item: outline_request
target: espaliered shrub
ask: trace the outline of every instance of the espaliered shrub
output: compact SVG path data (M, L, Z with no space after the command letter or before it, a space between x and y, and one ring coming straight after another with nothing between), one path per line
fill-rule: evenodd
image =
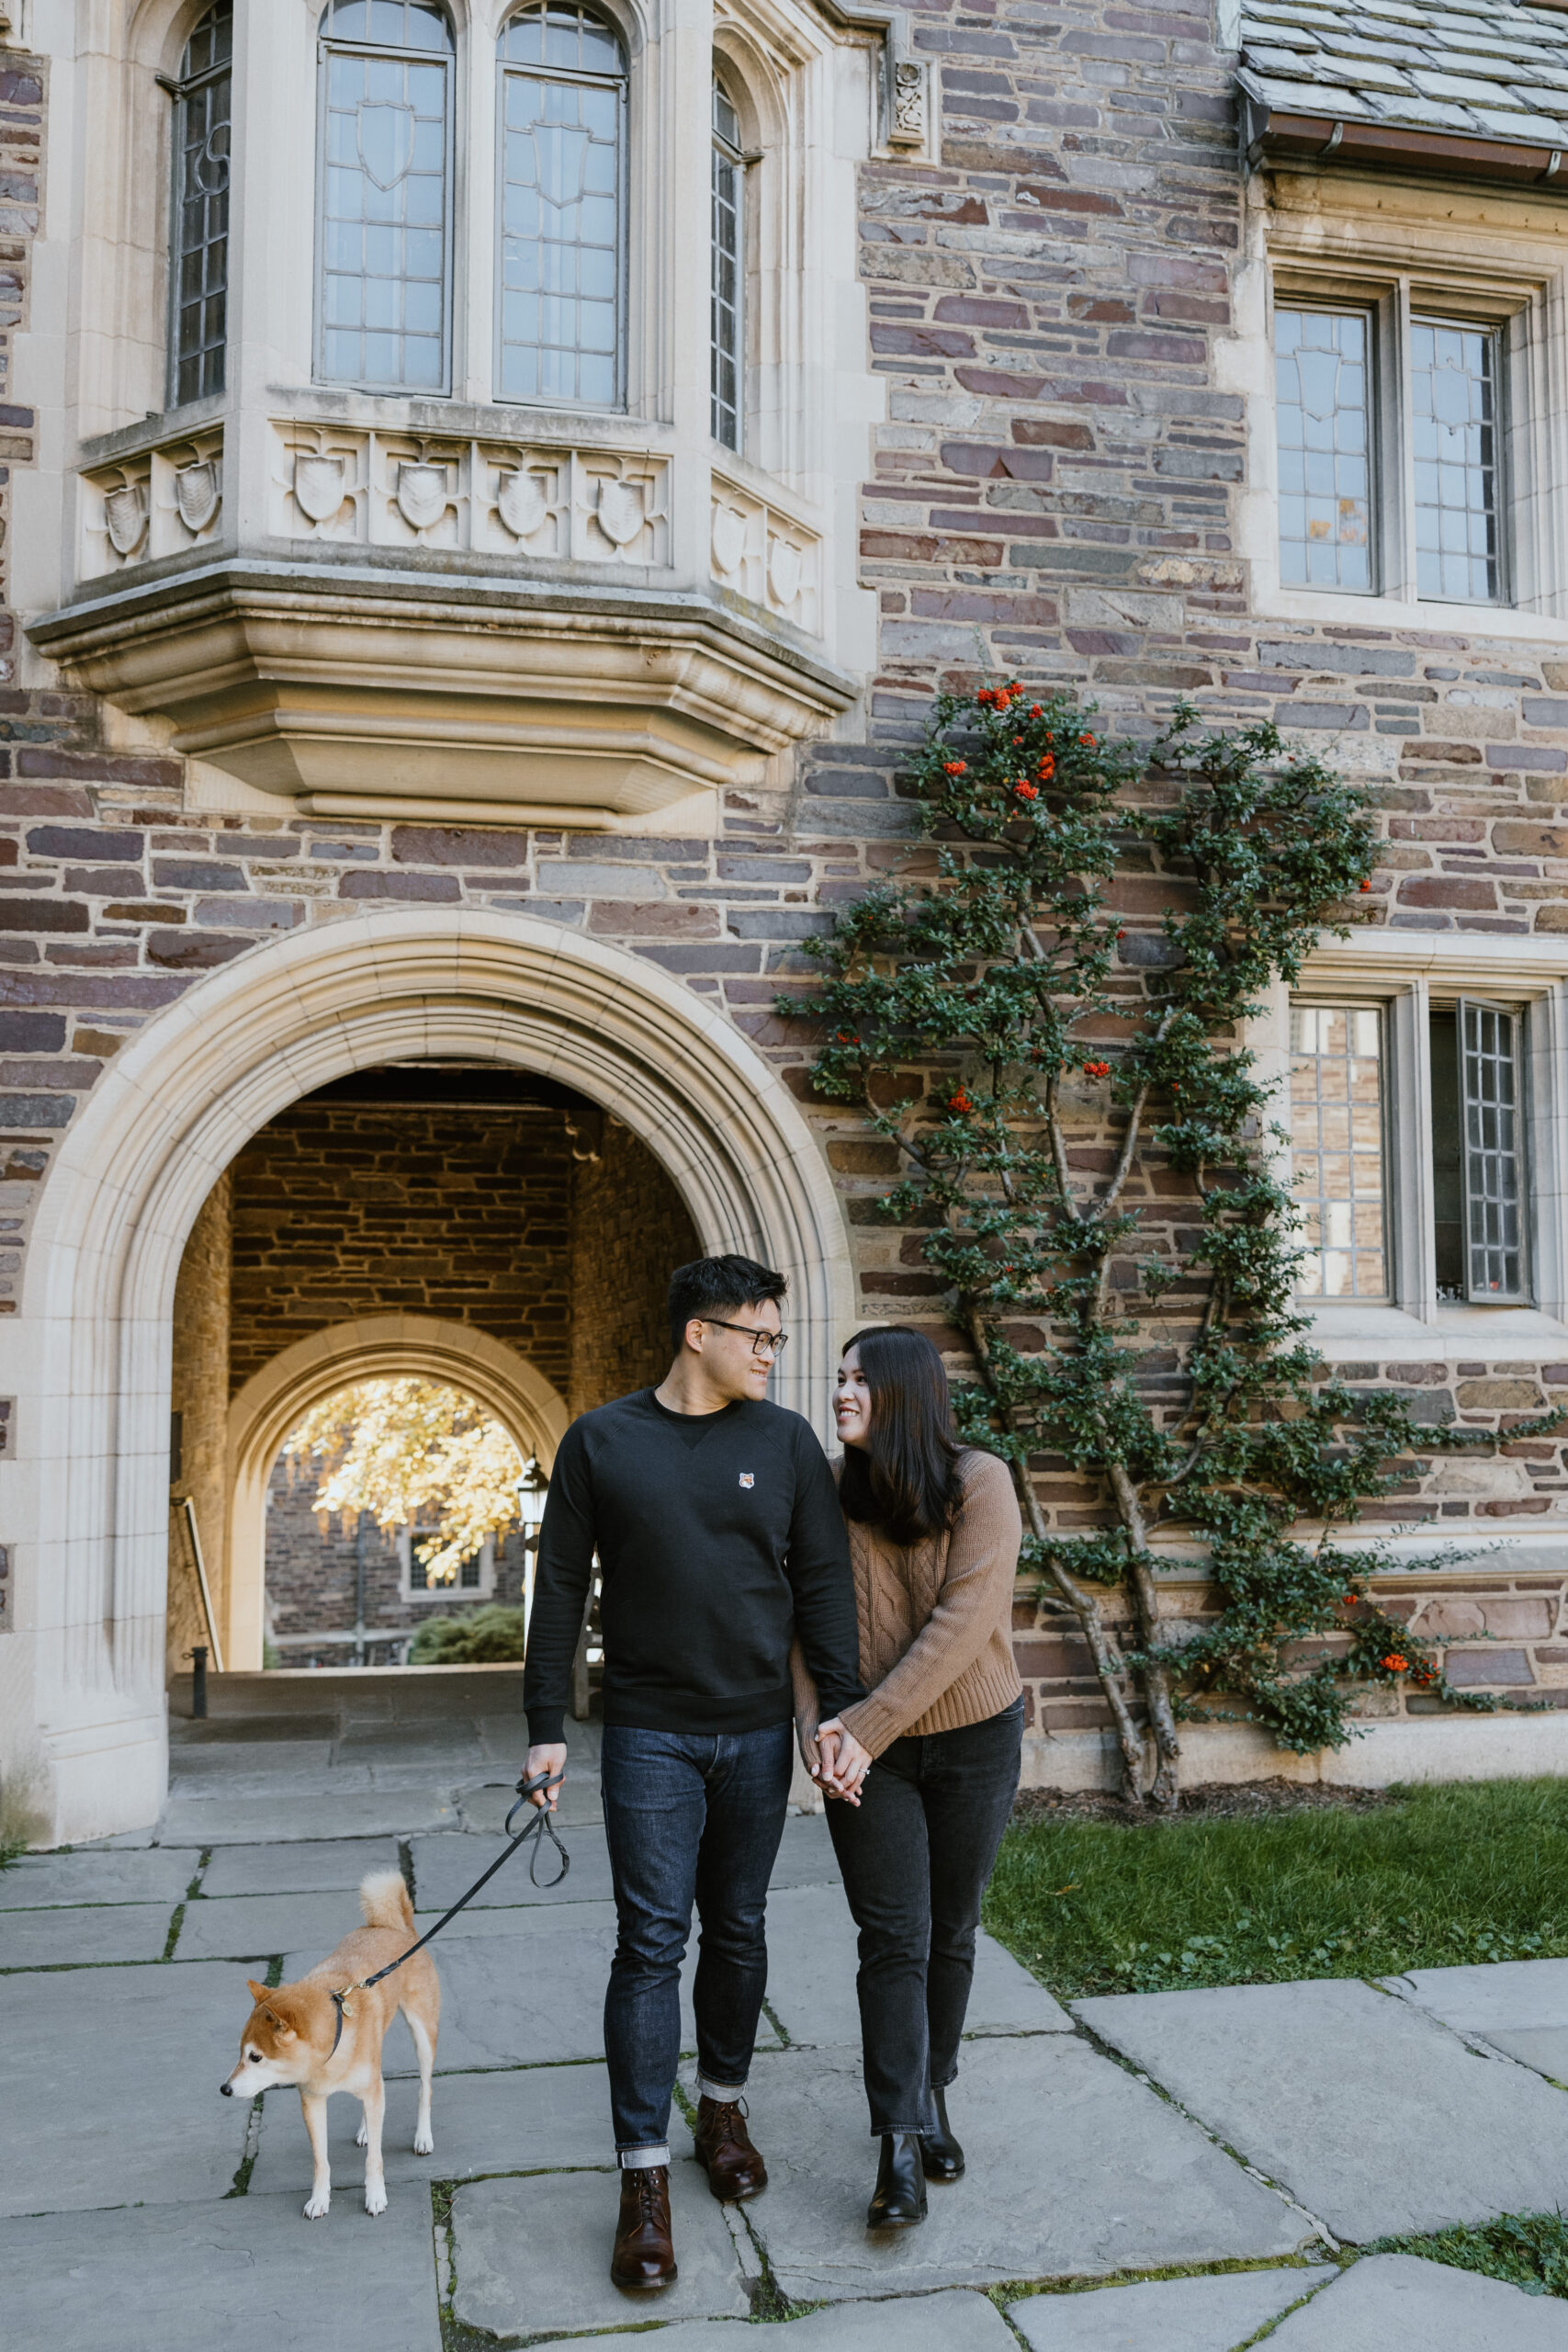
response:
M1345 908L1368 888L1375 842L1363 794L1262 724L1220 734L1184 707L1152 748L1106 741L1075 699L1008 684L940 695L914 769L921 835L935 847L935 879L890 881L852 904L812 947L825 969L815 1001L782 997L780 1010L819 1015L827 1033L813 1074L823 1096L865 1104L873 1129L897 1144L902 1174L885 1212L914 1231L971 1351L973 1373L955 1391L962 1437L1010 1463L1025 1521L1025 1556L1078 1622L1115 1724L1126 1793L1164 1808L1177 1803L1179 1718L1248 1720L1299 1753L1346 1743L1355 1687L1407 1679L1458 1706L1498 1703L1447 1685L1437 1659L1371 1597L1379 1554L1341 1540L1362 1500L1395 1492L1415 1452L1488 1438L1417 1427L1397 1395L1350 1391L1325 1376L1292 1304L1296 1212L1275 1170L1281 1137L1240 1032L1276 982L1294 983L1320 930L1345 931ZM1177 1646L1163 1636L1156 1594L1161 1549L1196 1546L1222 1604L1216 1620ZM1068 1465L1099 1485L1104 1529L1074 1535L1048 1527L1034 1475ZM1161 909L1134 964L1121 954L1128 925L1113 910L1130 876L1139 906ZM1105 1619L1101 1593L1125 1588L1133 1634L1123 1645ZM1551 1414L1508 1432L1515 1439L1557 1426Z

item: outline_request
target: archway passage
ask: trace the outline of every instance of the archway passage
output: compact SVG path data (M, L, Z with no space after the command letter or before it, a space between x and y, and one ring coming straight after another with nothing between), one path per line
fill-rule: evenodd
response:
M270 942L194 985L119 1051L66 1136L38 1209L21 1308L5 1334L22 1401L11 1500L28 1538L16 1551L17 1634L0 1645L0 1736L6 1763L37 1764L56 1839L90 1838L152 1823L166 1788L165 1639L172 1329L177 1268L203 1201L253 1136L294 1102L350 1073L392 1063L486 1060L558 1081L618 1119L658 1159L677 1190L703 1250L743 1250L790 1276L792 1344L773 1392L827 1430L832 1353L855 1308L847 1233L822 1153L787 1085L722 1011L639 956L541 918L424 907L348 919Z
M171 1463L173 1500L193 1503L228 1668L259 1668L266 1642L299 1646L309 1633L343 1637L361 1620L300 1608L312 1581L341 1580L343 1539L317 1534L308 1502L275 1465L287 1430L326 1395L355 1381L416 1374L468 1392L547 1472L568 1418L660 1375L667 1353L662 1310L667 1271L701 1246L682 1200L654 1154L615 1117L563 1084L490 1063L417 1061L357 1071L292 1102L252 1136L203 1204L184 1252L175 1294L172 1394L179 1463ZM188 1541L173 1544L166 1665L171 1680L206 1632ZM265 1529L285 1546L295 1603L285 1624L266 1602ZM385 1585L384 1542L360 1534L351 1545L361 1584L369 1543L374 1584ZM380 1612L385 1633L406 1633L414 1622L408 1604Z

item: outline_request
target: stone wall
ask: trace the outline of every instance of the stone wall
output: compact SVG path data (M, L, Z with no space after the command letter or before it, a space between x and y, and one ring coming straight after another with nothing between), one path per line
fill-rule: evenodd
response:
M227 1464L232 1204L231 1177L226 1170L200 1209L182 1257L174 1306L171 1409L177 1418L178 1460L171 1459L171 1501L188 1496L194 1508L215 1616L220 1628L227 1619ZM183 1513L171 1510L170 1594L166 1659L170 1676L188 1670L183 1662L193 1643L210 1643Z
M700 1242L680 1196L658 1161L621 1123L606 1114L583 1131L592 1141L592 1156L576 1161L572 1204L570 1410L577 1415L662 1378L671 1357L663 1301L670 1272L700 1254Z
M278 1116L254 1137L234 1163L234 1272L230 1385L234 1391L276 1354L310 1333L360 1315L404 1311L476 1326L516 1350L564 1394L570 1372L570 1229L572 1164L566 1111L549 1106L378 1104L306 1099Z

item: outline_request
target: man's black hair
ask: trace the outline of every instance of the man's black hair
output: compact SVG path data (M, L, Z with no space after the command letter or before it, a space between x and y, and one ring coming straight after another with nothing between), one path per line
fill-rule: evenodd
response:
M667 1305L672 1349L679 1355L688 1322L694 1317L728 1319L739 1309L753 1308L768 1299L782 1304L787 1290L787 1276L741 1255L727 1254L696 1260L675 1269L669 1283Z

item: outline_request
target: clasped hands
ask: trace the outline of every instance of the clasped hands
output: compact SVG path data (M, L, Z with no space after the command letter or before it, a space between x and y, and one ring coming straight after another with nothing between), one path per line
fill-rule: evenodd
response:
M858 1807L862 1784L872 1765L872 1757L837 1717L817 1726L815 1734L802 1736L802 1752L812 1779L828 1795Z

